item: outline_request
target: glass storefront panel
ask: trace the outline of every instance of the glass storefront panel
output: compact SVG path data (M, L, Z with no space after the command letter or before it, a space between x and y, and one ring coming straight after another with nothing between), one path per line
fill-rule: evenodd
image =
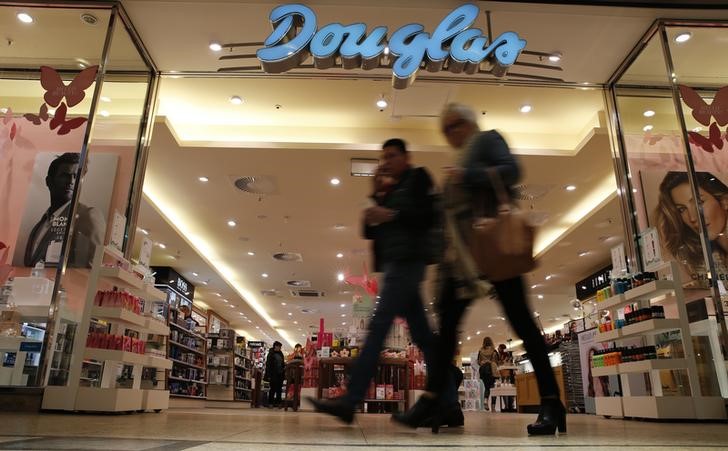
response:
M26 8L3 6L0 10L0 26L3 30L5 43L0 51L0 206L0 279L3 316L0 328L3 364L0 370L0 385L27 386L43 384L41 351L45 342L52 347L52 366L57 369L52 377L60 377L67 369L69 342L75 335L75 325L79 317L78 305L61 290L58 282L67 227L81 166L80 152L83 146L96 83L96 77L111 14L110 9ZM60 339L48 336L49 306L56 291L65 319L55 327Z

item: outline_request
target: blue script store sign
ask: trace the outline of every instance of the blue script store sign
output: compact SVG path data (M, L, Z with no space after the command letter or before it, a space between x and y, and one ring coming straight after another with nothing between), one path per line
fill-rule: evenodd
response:
M413 82L423 62L426 71L437 72L445 69L453 73L476 73L481 62L487 60L493 64L492 74L500 77L505 75L509 67L514 64L527 43L514 32L506 32L491 40L479 29L471 27L481 12L477 6L468 4L458 7L445 17L431 34L424 31L424 25L414 23L402 26L389 36L387 26L377 26L367 34L367 25L362 23L346 25L332 23L317 29L317 16L309 7L299 4L289 4L276 7L270 14L273 31L264 42L264 47L257 51L257 56L267 73L282 73L301 65L309 56L313 56L314 66L319 69L332 68L340 56L343 68L371 70L378 67L387 47L393 60L393 83L395 88L405 88Z

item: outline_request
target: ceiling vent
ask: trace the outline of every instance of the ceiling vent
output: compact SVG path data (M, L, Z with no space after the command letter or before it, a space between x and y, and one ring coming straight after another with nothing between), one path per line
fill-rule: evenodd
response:
M311 283L310 281L302 280L290 280L286 282L286 285L290 287L303 288L309 288L311 287Z
M269 289L271 290L261 290L261 294L264 296L272 297L276 296L280 296L279 295L278 291L274 289Z
M305 314L314 314L320 312L316 309L308 308L305 308L301 309L301 312Z
M284 252L280 253L273 254L273 259L280 261L291 262L303 262L302 255L299 253Z
M293 297L312 298L318 298L325 297L325 292L317 290L307 289L300 290L290 290L290 292Z
M525 201L533 201L539 199L543 197L550 192L553 186L551 185L525 184L519 184L514 187L516 193L516 197L520 200Z
M235 187L243 192L255 195L271 195L278 194L278 187L274 177L270 176L244 176L240 177L234 176L231 178Z

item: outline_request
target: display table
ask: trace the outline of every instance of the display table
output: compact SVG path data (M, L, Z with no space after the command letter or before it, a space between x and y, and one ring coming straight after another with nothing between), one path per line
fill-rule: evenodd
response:
M541 401L536 378L534 372L530 372L516 375L516 388L518 403L518 413L526 413L530 411L536 411L540 405ZM560 366L552 368L556 378L560 393L560 397L563 404L568 409L566 394L564 386L563 368Z
M518 396L516 386L512 385L503 385L503 386L491 388L489 397L487 402L489 406L493 406L493 397L497 401L499 397L501 398L511 396L515 398L516 406L518 406ZM503 399L501 399L500 402L497 402L495 404L494 412L500 412Z

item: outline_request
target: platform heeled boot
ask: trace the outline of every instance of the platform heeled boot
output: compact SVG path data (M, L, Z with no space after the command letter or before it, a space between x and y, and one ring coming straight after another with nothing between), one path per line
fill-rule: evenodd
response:
M412 408L410 408L407 412L394 414L392 416L393 421L411 428L415 428L427 426L431 427L433 433L438 433L445 411L441 408L441 404L438 397L421 396Z
M561 434L566 434L566 410L561 402L559 398L542 398L540 409L536 422L527 426L528 435L553 435L558 433Z

